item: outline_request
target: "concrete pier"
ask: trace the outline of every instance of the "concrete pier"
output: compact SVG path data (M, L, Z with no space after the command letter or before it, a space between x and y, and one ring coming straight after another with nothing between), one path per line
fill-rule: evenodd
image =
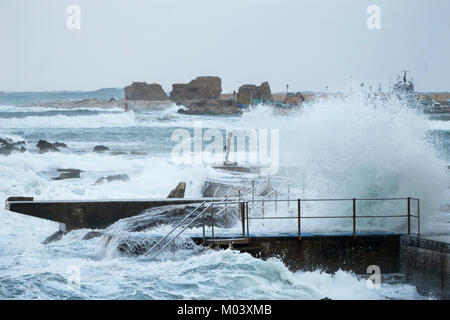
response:
M242 227L242 233L237 235L219 235L191 237L197 244L226 248L231 244L234 250L248 253L257 258L266 259L272 257L280 258L292 271L303 270L310 271L319 269L329 272L334 272L340 269L354 272L358 274L367 274L369 266L378 266L382 274L403 273L408 281L416 286L419 293L442 299L450 299L450 293L448 282L450 271L449 267L450 235L418 235L403 233L358 233L354 227L354 233L330 234L311 234L300 232L293 234L250 234L245 223L246 211L245 203L240 203ZM137 215L150 208L172 205L194 205L204 202L217 202L224 199L213 198L195 199L114 200L52 201L34 201L29 198L9 198L5 208L11 211L58 222L65 226L66 231L83 228L99 229L104 228L121 219ZM409 222L409 207L407 216Z
M141 200L94 200L66 201L62 200L58 201L33 201L32 198L21 198L28 201L13 201L20 198L11 198L5 202L5 209L11 211L31 216L58 222L64 225L62 231L68 231L85 228L98 229L105 228L117 221L121 219L137 215L148 209L163 206L174 205L193 204L221 200L216 198L200 199L163 199Z

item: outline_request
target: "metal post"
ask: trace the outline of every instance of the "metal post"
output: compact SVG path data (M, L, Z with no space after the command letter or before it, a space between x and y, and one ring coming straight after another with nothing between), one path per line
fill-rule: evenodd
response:
M357 199L353 198L353 237L356 237L356 200Z
M262 207L262 215L263 221L262 219L263 223L263 227L264 225L264 202L265 202L263 197L261 205Z
M420 238L420 201L421 200L417 199L417 203L418 209L417 208L418 222L418 235Z
M275 214L277 214L277 201L278 203L277 198L278 194L276 189L275 192Z
M212 225L212 241L214 247L214 221L215 223L214 218L213 203L211 206Z
M407 217L408 223L407 221L408 225L408 235L409 235L411 230L410 226L411 214L410 202L411 198L409 196L407 199Z
M288 185L287 188L287 201L288 199L287 204L287 208L289 211L290 201L290 185Z
M247 225L247 237L249 237L249 213L248 206L248 202L246 202L246 209Z
M225 216L228 216L227 207L228 207L226 201L225 203L225 207L224 212L225 210Z
M301 201L302 200L298 199L298 237L300 241L301 239Z
M206 244L205 229L205 210L201 210L203 211L202 214L202 223L203 227L202 225L203 233L203 242L204 246Z
M244 239L245 237L245 206L243 202L240 202L240 208L241 212L242 228L242 235Z
M241 201L241 191L239 188L238 193L238 200Z
M252 213L253 211L254 205L255 191L254 180L252 180Z

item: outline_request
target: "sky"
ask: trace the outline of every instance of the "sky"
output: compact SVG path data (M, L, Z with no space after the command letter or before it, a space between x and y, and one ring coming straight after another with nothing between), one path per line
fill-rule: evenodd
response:
M166 91L171 91L171 83L185 83L198 76L212 75L221 77L223 90L230 93L244 83L259 84L268 80L273 92L284 91L288 83L290 90L317 91L345 91L364 82L368 86L387 88L401 70L410 70L418 91L450 91L450 0L178 0L0 0L0 91L92 90L110 87L123 87L135 81L159 82ZM67 29L68 5L77 5L80 9L80 29ZM380 7L380 29L369 29L367 8L372 5Z

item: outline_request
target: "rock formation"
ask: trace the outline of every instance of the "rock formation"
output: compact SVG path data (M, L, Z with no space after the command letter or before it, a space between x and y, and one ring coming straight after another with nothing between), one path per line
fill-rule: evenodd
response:
M218 77L198 77L187 84L173 84L173 89L170 95L170 99L177 101L195 100L206 99L219 99L222 91L221 84L221 79Z
M184 182L180 182L176 187L175 189L171 190L171 191L167 197L168 198L184 198L185 191L186 187L186 183Z
M3 155L9 155L14 152L24 152L27 150L22 146L21 145L20 149L16 147L19 145L25 144L25 141L23 141L15 142L10 139L4 139L0 138L0 154Z
M39 140L37 144L36 145L39 149L39 153L55 152L59 152L61 151L57 148L60 147L67 147L65 144L57 142L53 143L51 143L45 140Z
M259 86L248 84L244 85L240 87L237 95L237 99L238 103L246 104L247 105L251 105L253 99L258 100L267 101L272 100L272 96L270 86L268 82L264 82Z
M155 83L151 84L147 84L146 82L134 82L129 86L125 87L125 98L128 100L139 100L160 101L164 101L169 99L160 84Z
M110 149L109 148L105 146L99 145L100 146L95 146L93 150L95 152L99 153L108 152Z

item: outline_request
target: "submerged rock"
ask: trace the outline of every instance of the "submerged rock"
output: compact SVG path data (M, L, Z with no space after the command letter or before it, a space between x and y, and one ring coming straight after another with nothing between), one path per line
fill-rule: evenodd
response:
M125 182L130 180L129 176L125 174L118 174L120 175L116 175L104 177L99 178L95 183L96 185L106 183L104 182L109 183L115 181L121 181Z
M186 186L186 183L184 182L180 182L176 187L175 189L171 190L171 191L167 197L168 198L184 198Z

